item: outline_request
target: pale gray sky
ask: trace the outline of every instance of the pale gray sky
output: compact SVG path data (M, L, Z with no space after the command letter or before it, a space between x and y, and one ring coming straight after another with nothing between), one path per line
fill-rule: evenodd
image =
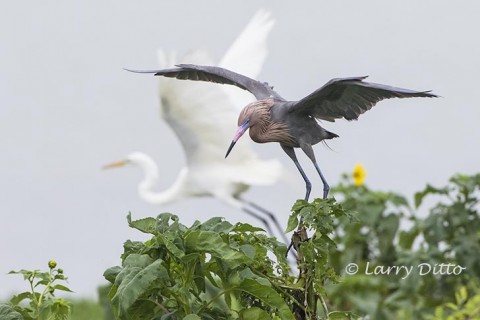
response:
M368 172L367 183L371 188L398 191L410 197L427 183L442 185L454 172L475 173L479 168L480 109L477 103L480 48L478 38L480 6L475 0L456 3L449 1L303 1L301 6L285 1L117 1L9 1L0 4L0 185L1 202L0 247L0 300L26 287L21 278L4 274L13 268L46 268L48 259L56 259L69 277L71 288L80 296L93 296L106 268L118 264L123 242L127 239L143 239L142 234L128 230L125 217L130 210L135 218L155 215L167 210L180 215L184 224L219 215L234 221L253 221L212 199L194 199L163 207L145 204L135 193L141 172L134 168L106 172L100 170L101 165L121 158L132 151L143 151L152 155L162 166L159 189L168 187L184 163L182 151L170 128L158 118L157 81L151 77L123 72L122 67L143 68L157 67L156 49L176 49L180 55L194 48L206 48L217 60L256 11L263 7L271 11L277 22L269 39L269 56L259 79L270 83L287 99L299 99L335 77L370 75L369 81L420 90L430 89L444 98L384 101L354 122L325 123L325 127L342 137L329 143L333 152L319 145L315 149L321 167L332 185L337 182L341 173L352 169L356 162L364 163ZM304 194L304 185L294 166L276 144L255 146L263 158L279 157L295 178L290 184L251 189L248 197L276 212L282 222L286 222L290 206ZM321 183L308 160L302 154L301 160L314 185L312 196L321 196Z

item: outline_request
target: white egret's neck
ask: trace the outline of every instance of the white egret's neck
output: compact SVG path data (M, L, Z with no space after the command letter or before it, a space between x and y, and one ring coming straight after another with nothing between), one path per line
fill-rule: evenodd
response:
M166 204L177 200L181 198L180 191L175 182L170 188L160 192L155 192L154 189L159 177L158 167L154 161L147 155L140 153L133 153L128 158L131 163L139 166L144 171L144 177L138 186L138 195L145 201L154 204Z

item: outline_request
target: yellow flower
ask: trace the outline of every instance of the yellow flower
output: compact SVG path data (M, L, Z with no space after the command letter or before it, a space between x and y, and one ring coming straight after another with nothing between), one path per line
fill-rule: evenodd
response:
M355 186L361 186L363 185L367 174L364 167L360 164L356 164L354 168L353 173L352 175Z

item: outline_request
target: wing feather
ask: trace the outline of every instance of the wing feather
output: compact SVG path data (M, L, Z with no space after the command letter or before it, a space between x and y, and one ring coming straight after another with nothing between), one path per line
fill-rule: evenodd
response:
M290 112L304 113L319 119L333 122L337 119L343 118L347 120L356 120L359 116L373 107L378 102L385 99L396 98L427 97L438 97L428 91L417 91L389 86L381 84L371 83L362 81L367 77L352 77L346 78L332 79L323 86L309 95L293 104L290 108Z
M283 100L268 84L260 82L245 76L220 67L210 66L205 66L190 64L179 64L174 68L159 70L138 70L124 69L128 71L138 73L153 73L157 76L161 76L185 80L202 81L233 85L250 92L259 100L272 97Z

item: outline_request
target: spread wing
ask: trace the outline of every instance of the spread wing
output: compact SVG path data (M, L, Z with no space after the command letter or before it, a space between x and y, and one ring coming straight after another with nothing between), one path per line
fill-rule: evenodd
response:
M352 77L348 78L333 79L320 88L304 98L298 101L290 107L290 112L304 113L316 118L333 122L336 119L344 118L347 120L355 120L362 114L373 107L378 101L393 98L430 97L438 97L428 91L415 91L407 89L398 88L381 84L364 82L365 77Z
M259 100L271 97L278 99L283 100L272 88L265 84L235 72L220 67L210 66L205 66L190 64L179 64L175 68L159 70L149 70L145 71L139 70L125 70L138 73L153 73L157 76L161 76L185 80L202 81L233 85L250 92Z

